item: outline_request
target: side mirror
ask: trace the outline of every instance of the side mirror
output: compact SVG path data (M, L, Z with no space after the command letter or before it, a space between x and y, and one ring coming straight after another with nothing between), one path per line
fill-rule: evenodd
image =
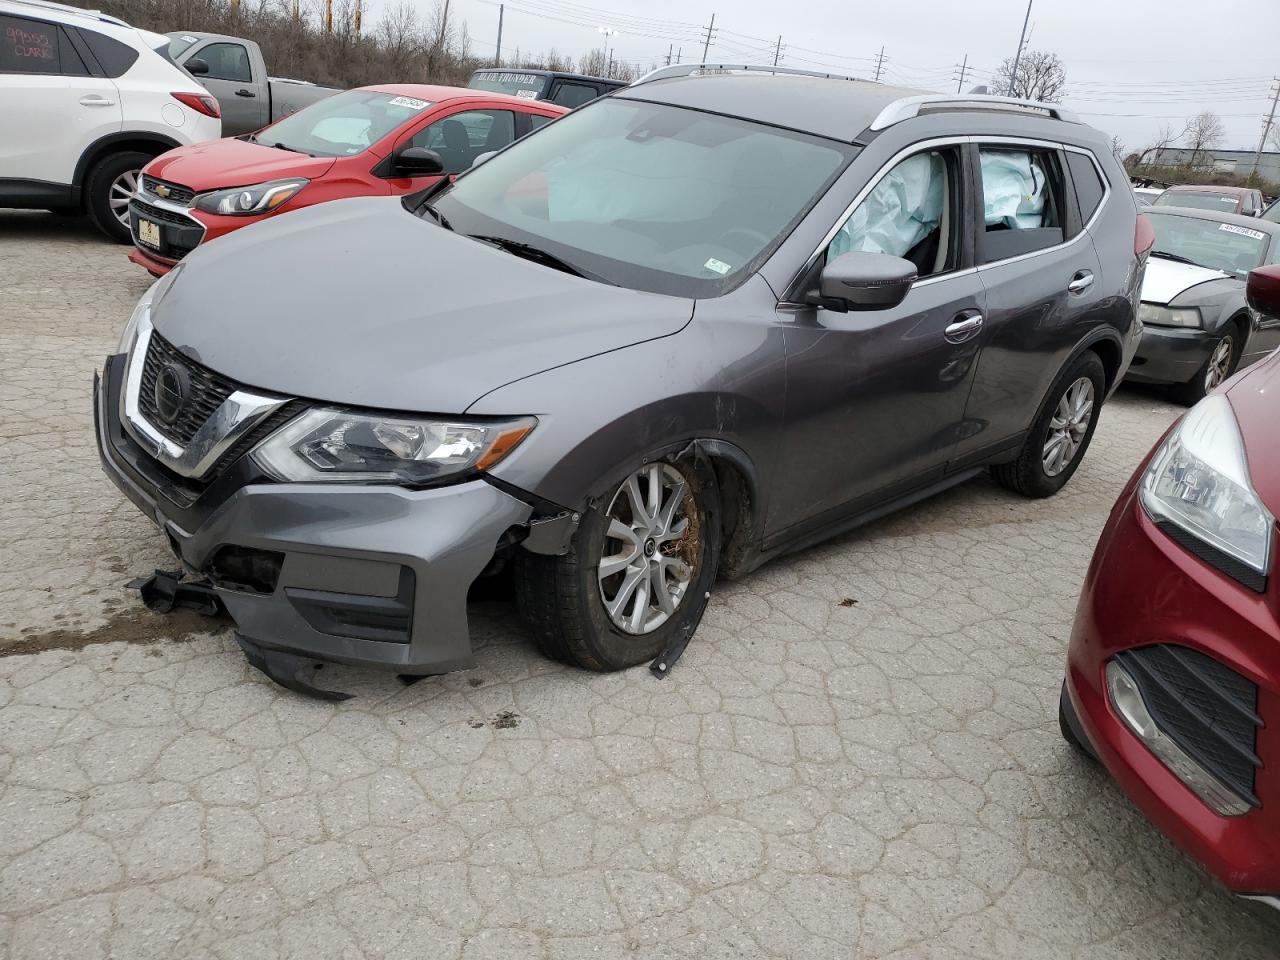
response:
M810 293L808 302L831 309L849 311L881 310L894 307L902 303L918 276L917 267L910 261L885 254L862 252L848 252L827 263L821 271L818 290Z
M183 64L184 69L190 74L194 76L203 76L208 74L210 69L208 62L200 58L196 57L190 59Z
M402 149L393 157L393 165L397 173L414 176L426 176L444 173L444 163L442 157L435 151L427 148L410 146Z
M1280 320L1280 264L1258 268L1250 272L1247 279L1246 295L1248 304L1253 310L1270 318Z
M476 156L472 162L471 167L474 168L479 166L490 159L498 153L498 151L487 151Z

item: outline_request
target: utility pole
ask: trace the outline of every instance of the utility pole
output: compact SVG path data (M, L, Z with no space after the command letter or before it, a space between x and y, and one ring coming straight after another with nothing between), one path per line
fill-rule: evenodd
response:
M607 78L612 79L613 66L614 52L612 47L610 47L608 53L608 61L606 75Z
M1015 56L1010 78L1009 85L1006 95L1011 97L1014 96L1014 90L1017 79L1018 69L1025 42L1030 13L1032 8L1033 0L1028 0L1027 8L1017 50Z
M882 44L877 60L875 71L874 81L879 82L881 78L884 61L884 47Z
M1270 111L1265 123L1255 159L1254 170L1254 176L1258 174L1262 154L1274 123L1277 106L1280 101L1280 78L1274 78L1276 85Z
M967 69L967 52L961 65L957 88L957 93L961 93Z
M501 50L503 26L504 8L505 4L499 3L499 15L495 59L495 67L501 66Z
M775 48L775 56L773 64L776 67L779 63L782 46L782 36L779 35Z
M705 28L706 32L702 62L706 64L710 41L713 39L715 19L716 14L712 13L709 26Z
M355 0L354 21L354 27L357 38L360 37L362 24L362 0Z
M665 64L667 66L671 65L672 61L672 53L674 44L669 44L669 48L668 53L666 57Z
M326 0L325 7L325 30L327 34L332 34L333 18L333 0Z
M676 59L676 63L679 64L681 63L682 51L682 46L677 50Z
M601 50L602 60L602 65L609 60L609 37L617 33L617 29L601 26L596 29L602 36L602 46Z
M300 0L293 0L292 5L292 17L295 22L300 21Z

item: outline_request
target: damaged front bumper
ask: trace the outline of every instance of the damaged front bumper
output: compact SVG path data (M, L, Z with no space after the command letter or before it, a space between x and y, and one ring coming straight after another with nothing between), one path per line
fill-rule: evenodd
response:
M163 531L186 569L209 577L244 638L259 647L316 659L385 667L407 675L437 674L474 665L466 612L467 589L493 559L497 546L523 539L534 511L531 505L480 478L441 488L416 490L386 485L278 483L258 474L247 456L203 489L195 489L149 457L122 428L118 409L125 358L113 355L95 382L95 424L100 457L107 476Z

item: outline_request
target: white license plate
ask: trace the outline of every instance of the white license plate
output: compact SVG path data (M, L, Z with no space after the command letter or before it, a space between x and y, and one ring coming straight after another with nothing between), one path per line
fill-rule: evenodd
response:
M152 247L159 248L161 244L161 229L159 224L143 219L139 219L138 226L138 237L140 242Z

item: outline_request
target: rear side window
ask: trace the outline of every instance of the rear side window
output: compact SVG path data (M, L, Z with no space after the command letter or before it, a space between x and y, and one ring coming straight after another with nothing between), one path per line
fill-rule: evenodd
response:
M0 73L15 74L60 75L87 76L87 70L69 40L57 25L23 18L0 15Z
M983 229L979 235L980 262L989 263L1046 249L1064 243L1064 180L1056 152L1048 150L984 147L979 150L983 193Z
M252 79L248 51L243 45L231 43L213 43L196 52L196 58L204 60L209 64L208 79L250 83Z
M575 82L559 81L555 86L549 99L553 102L571 109L591 101L600 94L594 86Z
M117 78L123 75L137 60L138 52L131 47L110 37L82 27L80 34L101 66L107 77Z
M555 118L537 114L529 114L528 116L530 127L530 132L538 129L553 120Z
M1074 185L1082 219L1086 225L1101 204L1105 192L1105 188L1092 159L1084 154L1068 151L1065 155Z

